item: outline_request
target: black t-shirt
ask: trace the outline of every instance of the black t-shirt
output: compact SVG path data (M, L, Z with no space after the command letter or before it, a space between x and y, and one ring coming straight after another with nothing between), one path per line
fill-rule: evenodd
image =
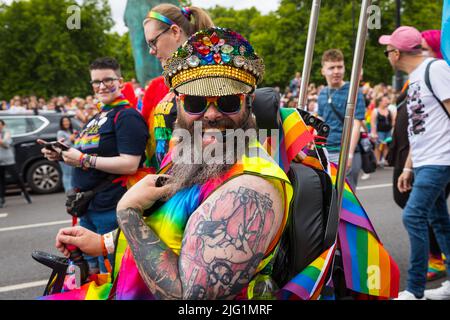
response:
M121 106L109 111L106 117L100 118L100 113L87 123L75 141L74 147L85 153L102 157L114 157L124 154L137 156L141 156L140 167L145 160L145 149L148 137L148 128L142 116L134 109ZM126 187L122 187L120 183L111 183L111 185L99 191L91 202L89 209L96 211L108 211L116 207L118 202L126 191ZM73 179L73 185L82 191L91 190L110 176L109 173L94 169L84 170L80 168L75 168Z

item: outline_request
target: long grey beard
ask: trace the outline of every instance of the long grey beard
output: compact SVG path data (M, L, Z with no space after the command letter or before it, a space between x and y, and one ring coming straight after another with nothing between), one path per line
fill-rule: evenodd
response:
M199 150L198 146L195 145L194 141L179 141L172 152L177 153L177 150L186 150L185 144L190 143L190 154L182 154L180 161L174 162L170 172L171 177L170 182L172 186L170 197L182 189L191 187L194 185L202 185L212 179L218 178L230 170L232 166L242 159L243 154L248 150L248 140L243 144L233 143L234 152L227 152L226 145L226 141L223 141L223 158L215 163L206 163L202 156L203 152L207 147L203 150ZM237 126L237 128L242 128L244 131L250 129L256 129L256 124L251 114L249 119ZM194 132L192 127L187 127L182 121L178 121L176 128L180 128L188 130L193 137ZM200 163L193 161L195 158L204 160ZM229 128L229 122L227 127Z

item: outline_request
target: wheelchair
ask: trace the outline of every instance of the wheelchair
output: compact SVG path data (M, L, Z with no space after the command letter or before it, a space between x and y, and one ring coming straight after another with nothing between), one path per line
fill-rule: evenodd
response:
M281 288L292 278L303 270L317 258L321 253L332 245L336 239L339 220L337 204L337 194L330 177L325 171L315 169L300 163L292 163L288 175L293 187L294 192L293 205L291 209L291 214L281 239L280 247L275 257L272 276L276 283ZM253 102L253 111L259 129L264 129L268 130L279 129L280 123L278 116L280 98L273 88L263 88L255 90L255 98ZM58 293L62 291L67 268L69 264L69 259L60 257L39 251L34 251L31 256L37 261L52 269L51 275L44 292L44 296ZM327 283L331 276L333 282L334 294L337 299L347 299L351 297L345 286L345 282L341 259L337 250L335 254L333 266L329 271ZM306 124L313 127L317 131L319 136L326 137L329 132L329 127L324 122L305 111L298 110ZM81 271L81 281L86 281L88 272L87 264L82 261L77 264ZM323 162L327 158L322 154ZM326 162L322 164L326 167Z

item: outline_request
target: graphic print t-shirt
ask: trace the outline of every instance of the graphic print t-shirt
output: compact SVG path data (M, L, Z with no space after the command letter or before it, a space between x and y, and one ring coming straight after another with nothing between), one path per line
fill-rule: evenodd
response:
M427 165L441 165L450 166L450 120L440 104L433 96L425 82L425 71L427 66L433 59L427 59L410 74L410 83L408 93L407 107L408 113L408 136L411 147L413 166L415 168ZM430 69L430 80L433 91L440 101L444 101L450 99L450 68L443 59L433 63Z
M148 137L148 130L145 122L139 112L132 108L116 107L116 109L110 111L105 117L101 118L99 114L86 124L82 131L74 143L74 147L84 153L104 157L114 157L124 154L136 156L141 156L141 166L145 158L145 148ZM119 183L110 183L112 184L98 192L90 203L89 209L99 212L111 210L116 207L118 202L127 189ZM91 190L110 176L110 174L106 172L94 169L84 170L80 168L75 168L73 179L74 186L82 191Z

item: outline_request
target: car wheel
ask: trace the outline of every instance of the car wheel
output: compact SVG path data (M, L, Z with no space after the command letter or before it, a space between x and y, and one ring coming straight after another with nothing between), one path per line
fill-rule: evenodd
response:
M53 193L60 190L62 187L62 174L58 164L57 163L45 160L42 160L35 163L31 166L27 172L27 182L29 186L35 193L42 194L46 194Z

